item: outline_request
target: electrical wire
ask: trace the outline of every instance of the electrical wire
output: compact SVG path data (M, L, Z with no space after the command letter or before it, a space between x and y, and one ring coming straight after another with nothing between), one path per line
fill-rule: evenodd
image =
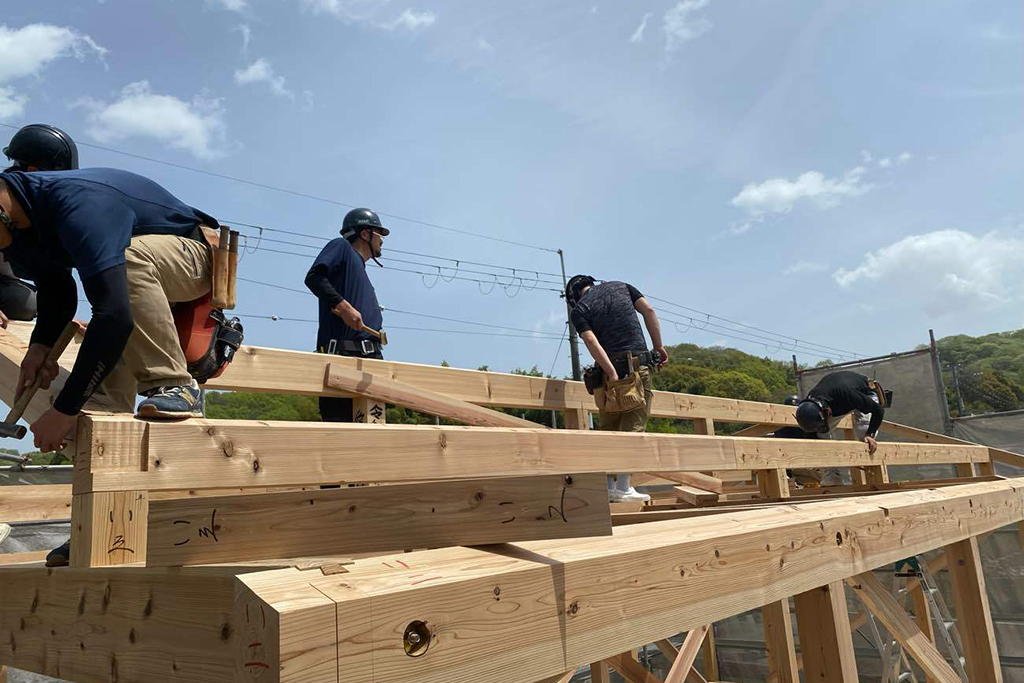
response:
M444 333L463 335L503 337L525 339L537 339L545 341L563 340L565 335L560 336L548 333L526 331L526 334L517 334L501 332L489 332L470 330L427 328L408 326L394 326L388 325L387 330L399 330ZM233 315L241 318L262 319L273 321L295 322L313 324L318 324L317 320L312 319L283 317L274 315L237 313ZM475 324L470 322L466 324Z
M767 330L716 315L654 296L648 296L647 298L690 312L695 313L708 319L713 318L728 323L770 335L787 344L791 342L796 346L813 347L819 350L834 352L850 358L864 358L868 355L860 353L805 341L789 336ZM816 355L811 352L807 355Z
M356 205L307 193L202 169L95 144L77 141L76 137L76 145L82 146L128 157L226 180L311 200L351 209L358 208ZM455 228L406 216L378 211L379 215L406 222L449 232L552 253L558 253L558 249L520 242ZM17 130L22 127L5 123L0 123L4 127Z
M772 351L767 344L763 341L740 336L737 334L732 334L725 332L709 330L705 328L692 327L693 319L689 318L692 329L699 331L703 331L713 335L723 337L754 344L764 346L766 350L773 353L781 350L781 348L777 348ZM813 356L827 360L834 360L831 357L807 351L802 351L807 355ZM687 324L681 321L678 321L666 316L662 316L661 319L675 324Z
M567 330L569 324L567 320L566 325L566 331L562 335L552 363L548 375L553 376L554 369L560 354L561 349L564 342L567 338Z

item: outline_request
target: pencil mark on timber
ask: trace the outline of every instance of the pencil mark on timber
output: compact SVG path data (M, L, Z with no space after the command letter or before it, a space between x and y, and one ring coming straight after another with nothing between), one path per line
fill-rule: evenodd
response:
M198 527L198 538L212 538L215 542L219 542L216 532L220 527L216 522L216 509L214 509L211 515L210 526ZM188 520L176 520L171 523L176 526L180 524L189 525L193 523ZM182 546L188 543L192 539L187 536L184 540L174 543L174 546Z
M552 519L555 513L560 517L564 523L569 523L565 514L565 499L567 487L563 486L562 489L559 507L557 508L551 505L548 506L548 517Z
M499 507L507 505L513 505L516 503L513 501L498 502ZM513 522L516 518L514 514L510 519L504 520L500 524L507 524Z
M115 535L114 540L111 546L108 550L108 554L112 553L119 550L125 552L134 554L136 552L132 549L127 547L125 539L123 535Z
M400 560L396 560L397 563L401 565L405 568L407 569L411 568L407 564Z

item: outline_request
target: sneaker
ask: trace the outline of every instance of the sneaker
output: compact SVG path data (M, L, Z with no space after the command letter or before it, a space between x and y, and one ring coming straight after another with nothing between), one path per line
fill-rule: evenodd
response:
M148 418L177 418L204 417L204 405L203 394L197 382L193 380L192 385L168 387L160 387L146 392L147 398L139 404L137 412L139 417Z
M45 567L63 567L69 565L70 557L70 539L57 548L49 552L46 558Z
M614 488L608 490L609 501L613 503L626 502L637 502L648 503L651 499L649 495L639 492L631 486L628 491L624 491Z
M10 536L12 529L10 525L5 523L0 523L0 545Z

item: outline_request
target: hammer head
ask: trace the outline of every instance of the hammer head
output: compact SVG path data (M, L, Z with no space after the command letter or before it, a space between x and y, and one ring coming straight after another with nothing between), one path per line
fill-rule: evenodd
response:
M379 332L379 336L380 342L382 346L387 346L388 342L387 332L382 329Z
M27 431L26 427L17 423L0 422L0 438L5 437L20 439L26 435Z

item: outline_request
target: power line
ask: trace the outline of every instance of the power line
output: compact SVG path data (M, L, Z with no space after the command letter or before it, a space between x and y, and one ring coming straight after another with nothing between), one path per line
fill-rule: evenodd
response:
M77 145L100 150L132 158L235 182L350 209L359 208L352 204L307 193L202 169L108 147L84 142L76 142ZM382 212L376 212L381 216L454 233L553 253L557 253L557 249L510 240L473 232L401 215ZM21 127L0 122L0 126L17 130Z
M794 344L809 347L815 347L820 350L835 352L851 358L866 357L868 355L805 341L790 336L777 333L716 315L690 307L679 304L650 295L650 299L687 311L703 316L709 319L713 318L724 322L771 335L784 341L788 344L791 339Z
M555 366L559 357L563 342L566 340L567 336L568 320L566 323L566 332L563 333L560 339L558 348L556 350L555 356L551 365L548 375L552 376Z
M662 319L677 325L677 331L679 325L688 325L687 329L680 331L685 333L691 329L708 333L714 335L763 346L768 350L768 345L764 341L738 336L738 334L730 334L725 332L708 330L706 327L698 327L693 325L694 319L688 317L688 323L675 320L664 315ZM831 357L808 351L801 351L807 355L813 356L831 361ZM781 346L776 350L781 350Z
M394 326L388 325L387 330L398 330L443 333L464 335L506 337L525 339L538 339L548 341L554 341L558 339L564 339L564 335L558 336L550 333L532 332L525 334L516 334L500 332L485 332L481 331L429 328L405 326ZM316 324L319 322L313 319L282 317L274 315L248 314L236 313L236 317L264 319L276 322L280 321Z

